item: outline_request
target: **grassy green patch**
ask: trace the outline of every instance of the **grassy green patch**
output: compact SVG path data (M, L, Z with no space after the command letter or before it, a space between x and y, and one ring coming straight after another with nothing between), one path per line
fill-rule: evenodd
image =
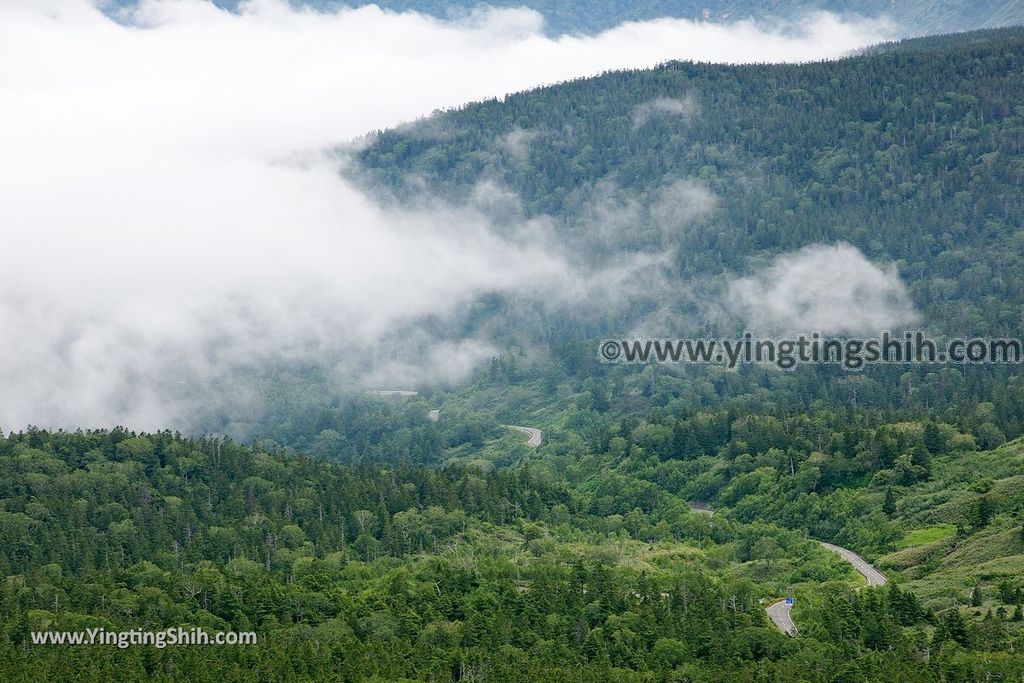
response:
M940 524L932 526L918 529L908 532L902 540L896 545L900 548L907 548L927 544L950 537L956 534L956 526L949 524Z

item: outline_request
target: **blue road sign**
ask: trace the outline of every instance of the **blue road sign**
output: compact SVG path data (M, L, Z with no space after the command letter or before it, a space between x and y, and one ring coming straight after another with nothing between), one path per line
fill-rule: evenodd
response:
M790 605L794 604L794 598L792 597L788 597L786 598L785 599L785 603Z

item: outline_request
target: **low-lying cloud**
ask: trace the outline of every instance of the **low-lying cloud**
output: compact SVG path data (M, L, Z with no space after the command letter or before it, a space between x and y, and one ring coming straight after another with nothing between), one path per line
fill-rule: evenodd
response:
M547 300L576 282L605 281L591 273L581 274L550 239L525 239L537 226L495 229L489 216L472 206L381 207L341 178L338 158L322 151L368 131L399 124L443 107L616 68L642 67L677 58L722 61L796 61L832 57L889 36L885 25L844 23L822 14L795 30L764 31L749 23L717 27L679 20L632 23L593 37L544 37L538 14L527 10L481 11L461 23L365 8L324 13L292 8L282 1L254 0L234 15L199 0L147 0L115 21L84 0L8 0L0 6L0 238L5 257L0 282L0 425L175 427L189 429L210 412L250 411L259 401L231 379L253 368L292 363L324 368L339 387L360 385L370 349L382 336L425 317L440 321L483 292L501 292ZM491 351L486 341L426 341L421 364L401 359L399 381L451 381L467 371L466 363L445 363L446 352L458 348L475 361ZM707 200L698 186L684 184L667 191L666 201L696 207ZM525 133L503 140L511 155L523 154L534 141ZM385 382L384 363L370 369L373 382ZM658 104L648 115L682 113ZM612 275L630 270L616 262Z
M877 265L871 262L855 247L846 242L831 245L817 244L778 256L765 268L750 276L733 281L728 290L729 307L748 327L758 333L791 334L819 332L825 334L877 334L889 330L899 330L918 321L918 315L894 265Z

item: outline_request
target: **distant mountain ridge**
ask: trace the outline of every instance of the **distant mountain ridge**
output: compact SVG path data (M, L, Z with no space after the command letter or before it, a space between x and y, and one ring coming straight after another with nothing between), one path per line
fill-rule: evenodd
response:
M445 16L456 10L486 5L512 7L527 6L545 16L549 30L555 33L592 32L608 29L623 22L669 17L717 22L729 22L747 19L791 19L816 11L826 11L842 15L867 17L888 16L895 22L902 37L1008 26L1024 23L1024 4L1018 0L989 0L981 2L957 2L953 0L866 0L862 2L839 0L650 0L607 2L596 0L497 0L483 3L472 0L446 2L439 0L380 0L374 3L351 3L356 4L377 4L388 9L421 11L438 16Z
M1024 3L1020 0L984 0L977 2L958 2L954 0L864 0L860 2L845 0L596 0L378 0L371 2L360 0L310 0L303 2L292 0L292 4L331 10L343 6L364 6L373 4L392 11L416 11L442 18L464 16L475 9L488 6L501 8L526 7L535 10L544 16L548 32L553 34L601 32L627 21L640 21L667 17L723 23L747 19L768 20L789 20L817 11L831 12L842 16L871 18L885 16L894 21L899 36L905 37L1002 27L1024 24ZM211 0L218 6L236 10L241 0ZM113 6L135 5L138 0L114 0Z

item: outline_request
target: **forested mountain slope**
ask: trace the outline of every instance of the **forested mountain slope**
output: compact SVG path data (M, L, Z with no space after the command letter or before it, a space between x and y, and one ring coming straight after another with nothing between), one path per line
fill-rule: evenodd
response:
M853 58L813 64L739 66L673 63L648 71L621 72L522 93L442 113L416 126L381 132L359 156L368 178L406 197L424 181L432 191L465 201L485 182L512 192L524 216L556 216L560 237L597 262L611 251L664 250L673 254L674 275L697 286L705 277L746 270L751 259L816 243L850 242L871 259L895 261L926 327L933 333L1012 335L1018 329L1024 288L1024 197L1024 30L1010 29L942 41L928 40ZM632 220L606 227L616 207L636 202L641 208ZM658 210L671 212L670 229L660 226Z
M621 302L613 297L547 310L486 293L453 325L428 327L437 336L482 336L506 351L460 390L423 394L410 402L362 405L330 396L311 384L268 414L260 434L282 444L347 461L398 458L427 463L482 460L504 465L523 456L512 443L483 448L499 436L498 423L545 427L545 440L560 448L557 425L565 421L585 436L622 416L644 417L654 410L677 415L698 412L864 412L872 424L901 419L942 422L973 438L976 448L989 449L1024 433L1024 395L1016 367L893 365L856 371L808 366L789 372L751 366L736 372L693 366L617 367L598 362L596 340L627 333L650 311L663 304L672 314L660 334L736 334L737 324L700 307L774 254L788 253L810 244L847 241L877 263L891 263L907 287L921 327L932 335L1019 337L1024 295L1024 29L1007 29L915 40L878 47L861 56L816 64L739 66L675 63L651 70L613 73L480 103L371 136L351 172L376 194L399 204L437 195L488 213L499 230L537 221L550 228L556 246L587 267L637 253L670 254L667 278ZM443 405L444 420L427 432L424 414Z

